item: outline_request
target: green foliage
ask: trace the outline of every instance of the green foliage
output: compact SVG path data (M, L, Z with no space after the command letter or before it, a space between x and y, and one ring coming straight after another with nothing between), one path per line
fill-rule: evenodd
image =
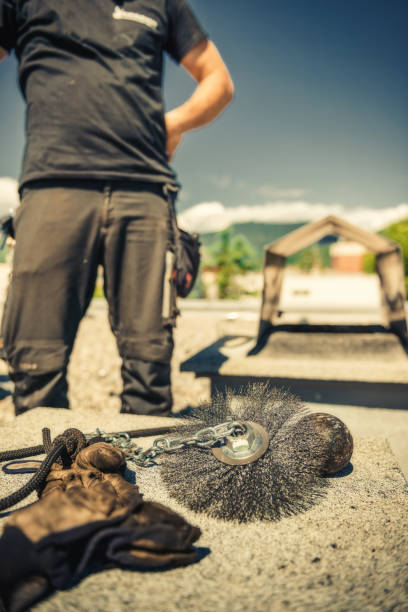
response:
M245 237L250 245L254 252L254 263L255 269L262 270L264 262L264 250L265 246L274 242L288 233L304 225L304 223L293 223L281 224L249 222L248 223L234 224L228 228L231 238L240 235ZM295 253L288 258L287 263L290 265L298 265L299 260L301 260L300 266L304 269L310 269L306 261L314 256L314 263L312 267L326 268L330 266L329 244L325 243L319 243L309 248ZM200 238L203 247L203 251L211 251L220 239L220 232L202 234ZM310 254L310 249L313 249L313 255ZM307 250L308 254L303 252Z
M0 263L6 263L9 252L9 248L6 246L2 249L0 249Z
M264 247L292 231L305 224L302 223L292 223L282 224L268 223L248 222L244 223L233 224L228 228L231 238L238 235L245 236L254 252L254 257L256 265L256 269L262 269L264 260ZM213 232L200 235L200 240L204 249L210 251L220 239L220 232Z
M381 234L397 243L401 246L403 259L404 263L404 267L405 275L408 276L408 219L405 219L389 226L382 231L381 230Z
M210 256L210 264L218 269L217 278L218 292L221 299L229 297L236 297L233 285L233 279L235 275L258 268L255 251L245 236L239 234L232 237L230 230L226 230L221 233L219 241L214 244L209 250Z
M374 273L376 270L376 259L374 253L370 252L366 252L363 257L363 271L366 273Z
M408 298L408 219L405 219L391 225L381 231L381 234L397 243L401 246L402 255L404 267L405 280L406 292Z
M193 288L190 293L187 297L186 299L202 299L206 297L206 293L205 286L202 280L201 273L201 265L196 279Z
M392 240L401 246L402 255L404 267L406 291L408 298L408 219L397 222L389 226L380 232L380 234ZM376 271L375 256L372 252L365 254L363 262L363 268L365 272L372 273Z
M315 250L311 248L307 248L297 253L293 263L296 263L300 269L305 271L309 271L316 267L318 258L317 258Z
M330 267L330 258L329 245L316 243L310 247L300 250L287 258L287 264L290 265L296 266L302 270L309 271L315 268L321 269Z

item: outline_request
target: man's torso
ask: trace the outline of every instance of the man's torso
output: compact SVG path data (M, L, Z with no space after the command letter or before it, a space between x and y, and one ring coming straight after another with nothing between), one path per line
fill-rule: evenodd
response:
M166 0L128 0L119 7L109 0L28 0L18 5L15 51L20 63L19 74L21 88L27 103L27 140L21 184L45 178L79 178L143 180L174 182L174 173L169 167L165 150L166 138L161 87L163 54L169 35L169 18Z

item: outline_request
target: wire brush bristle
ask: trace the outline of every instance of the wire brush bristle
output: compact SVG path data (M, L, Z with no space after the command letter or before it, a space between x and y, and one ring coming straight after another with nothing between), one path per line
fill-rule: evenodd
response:
M275 520L307 510L324 495L328 482L321 477L323 469L328 463L328 436L316 433L315 419L302 418L310 413L297 397L286 391L264 384L254 383L242 388L237 395L230 392L224 394L218 393L212 402L194 409L180 430L187 436L203 427L216 425L229 420L253 421L263 426L269 435L269 447L264 455L252 463L244 465L228 465L215 458L210 449L192 447L183 452L166 455L161 465L162 476L171 496L194 511L203 512L215 518L245 522L258 519Z

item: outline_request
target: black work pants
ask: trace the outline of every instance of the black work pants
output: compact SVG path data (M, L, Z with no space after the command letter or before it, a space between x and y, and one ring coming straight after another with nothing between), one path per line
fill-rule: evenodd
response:
M172 329L175 319L175 288L172 281L173 237L169 201L161 185L84 182L66 183L45 181L25 190L15 220L16 243L12 274L3 316L2 333L11 377L15 384L14 402L17 414L37 406L68 407L66 371L79 323L85 313L93 294L99 263L104 267L104 289L109 305L109 318L122 360L123 391L121 412L167 415L171 409L170 364L173 347Z

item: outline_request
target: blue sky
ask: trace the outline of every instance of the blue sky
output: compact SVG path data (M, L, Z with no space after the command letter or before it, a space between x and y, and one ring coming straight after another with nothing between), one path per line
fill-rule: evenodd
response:
M184 189L179 201L179 211L204 202L217 202L225 208L235 207L286 206L287 217L293 216L294 204L337 206L340 212L361 209L380 210L408 202L408 74L406 67L408 52L408 1L401 0L238 0L223 2L216 0L190 0L191 4L205 29L221 51L233 77L236 93L234 102L214 124L197 132L186 135L173 163ZM0 64L1 125L0 176L18 177L23 147L23 105L17 91L15 60L11 58ZM165 96L168 109L179 103L192 91L193 83L182 69L169 60L166 65Z

